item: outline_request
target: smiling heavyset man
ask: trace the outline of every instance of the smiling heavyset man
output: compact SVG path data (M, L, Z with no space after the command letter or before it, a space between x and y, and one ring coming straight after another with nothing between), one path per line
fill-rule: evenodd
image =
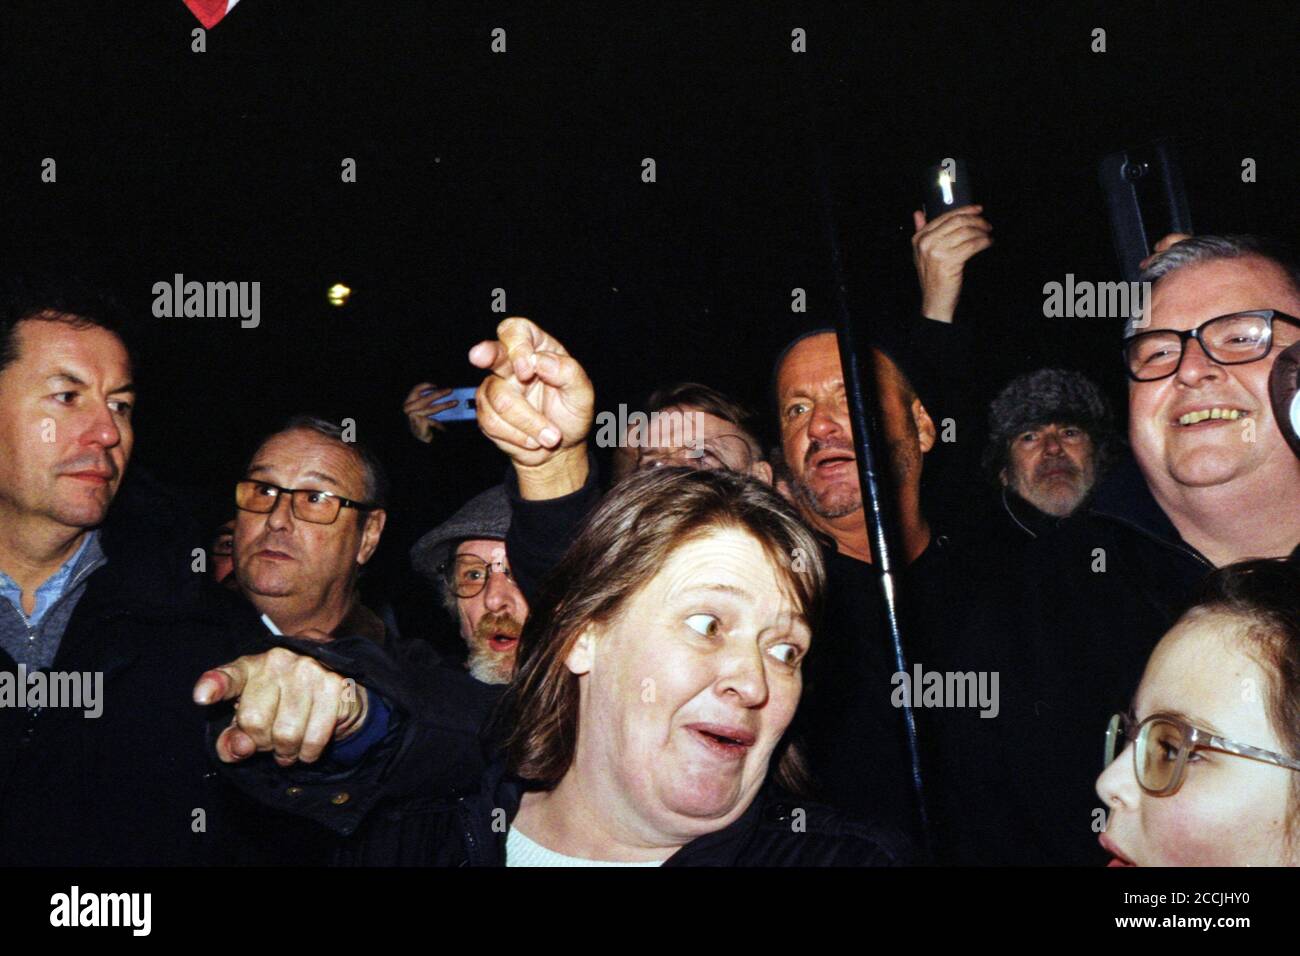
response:
M1101 863L1096 829L1105 818L1090 785L1099 768L1094 729L1127 704L1152 648L1207 571L1245 558L1287 556L1300 541L1300 462L1289 450L1270 407L1267 384L1274 357L1300 338L1300 271L1292 255L1251 237L1204 237L1182 241L1152 259L1142 278L1154 284L1149 321L1129 328L1122 353L1129 382L1129 435L1133 453L1098 484L1091 503L1053 535L1032 543L1020 568L1010 568L964 635L963 668L1002 671L1003 705L999 721L974 722L950 750L964 784L952 797L964 809L960 858L979 863Z

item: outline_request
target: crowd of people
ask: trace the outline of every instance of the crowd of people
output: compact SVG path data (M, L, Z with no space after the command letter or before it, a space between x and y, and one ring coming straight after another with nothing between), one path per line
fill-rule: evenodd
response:
M484 375L476 396L477 427L508 462L504 483L484 489L416 542L409 559L464 643L464 661L447 659L385 607L363 602L360 576L383 539L390 498L383 463L331 421L296 415L259 443L230 494L230 518L206 538L206 573L193 573L194 528L178 498L143 473L132 472L132 363L109 306L44 291L10 299L0 329L0 675L102 674L104 710L94 721L57 701L0 706L0 860L11 865L262 863L558 866L1016 864L1296 865L1300 860L1300 465L1269 399L1274 360L1300 340L1300 263L1254 237L1169 236L1144 266L1152 303L1114 343L1130 383L1124 416L1076 369L1025 369L991 403L982 458L968 473L927 473L941 428L929 409L962 402L960 377L936 374L968 346L956 315L964 269L992 240L980 206L915 223L920 314L869 351L892 522L898 618L909 670L899 671L878 586L837 335L828 328L804 332L755 374L771 378L770 422L708 383L664 381L615 451L608 483L592 450L598 399L580 355L528 318L508 318L467 357ZM415 439L434 443L450 393L424 381L402 404ZM927 515L922 474L971 501L964 522ZM653 416L695 423L690 431L645 428Z

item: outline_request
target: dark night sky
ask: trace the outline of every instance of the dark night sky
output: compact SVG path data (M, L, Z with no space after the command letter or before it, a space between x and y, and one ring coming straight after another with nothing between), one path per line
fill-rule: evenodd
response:
M1042 284L1065 276L1117 279L1095 166L1101 154L1163 134L1177 137L1198 231L1263 231L1296 237L1296 16L1261 7L1208 13L1178 6L930 4L712 5L569 5L552 14L536 4L246 0L207 36L207 53L190 52L190 31L198 25L179 0L94 4L44 0L0 12L4 144L0 187L5 269L66 268L108 283L137 315L141 382L136 460L177 485L224 487L258 435L288 413L310 409L353 419L407 484L428 490L405 514L407 536L496 478L503 462L472 429L444 437L430 450L408 438L398 405L414 381L475 385L464 351L494 328L490 290L505 287L511 314L529 315L553 331L589 366L604 408L635 399L659 381L694 377L761 403L772 354L803 322L831 323L829 273L814 184L818 137L834 162L838 216L858 315L885 322L915 296L907 242L921 168L949 154L966 158L998 244L973 264L968 300L993 356L972 357L988 378L1051 361L1088 369L1116 390L1115 330L1104 322L1042 319ZM180 272L190 279L262 282L262 327L244 331L234 319L153 319L151 285ZM324 290L338 279L357 290L347 309L330 308ZM810 316L790 315L790 288L808 288ZM809 54L790 52L790 29L807 29ZM509 52L491 54L489 32L505 27ZM57 159L58 183L40 183L40 161ZM1089 52L1091 29L1107 29L1107 53ZM641 158L657 160L658 183L640 182ZM358 183L340 182L342 158L357 159ZM1258 160L1258 183L1241 183L1242 158Z

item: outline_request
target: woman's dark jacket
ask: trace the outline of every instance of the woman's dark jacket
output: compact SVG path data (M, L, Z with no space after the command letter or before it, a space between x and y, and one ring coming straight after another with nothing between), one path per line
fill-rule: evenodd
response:
M892 866L909 862L910 852L904 841L895 833L849 819L829 808L788 796L769 783L740 818L724 829L695 839L666 860L664 866ZM392 822L401 824L376 829L383 839L351 841L345 863L361 865L505 866L508 823L515 817L529 783L511 775L498 763L487 769L477 794L414 804L392 811Z

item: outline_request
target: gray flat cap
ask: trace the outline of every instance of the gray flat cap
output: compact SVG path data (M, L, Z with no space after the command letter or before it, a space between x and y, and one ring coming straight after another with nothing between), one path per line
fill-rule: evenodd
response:
M432 581L438 578L437 567L448 560L453 544L459 540L472 539L504 540L510 525L511 513L508 499L503 485L498 485L474 497L445 522L420 538L411 550L411 562L416 571Z

